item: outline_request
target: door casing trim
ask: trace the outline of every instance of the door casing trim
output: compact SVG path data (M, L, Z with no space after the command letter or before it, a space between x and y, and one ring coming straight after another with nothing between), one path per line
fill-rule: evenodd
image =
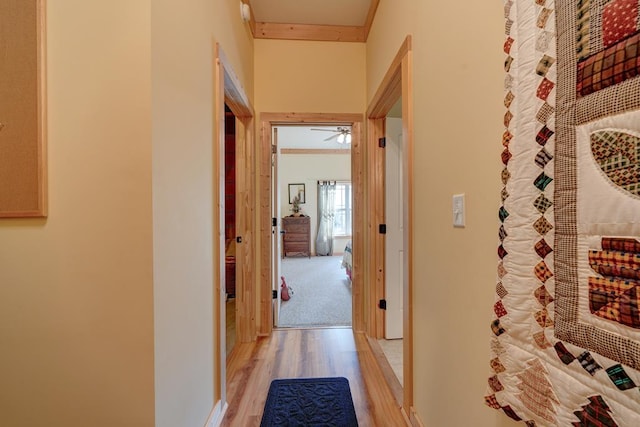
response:
M353 113L270 113L260 113L260 115L259 186L259 208L260 294L258 335L269 336L273 329L273 307L271 295L272 281L271 253L272 249L271 238L272 234L271 215L272 210L271 181L272 131L273 127L279 125L307 124L320 125L352 125L351 162L351 179L354 193L352 246L353 251L352 292L352 325L354 331L364 331L364 317L363 308L364 304L362 272L362 252L365 222L362 214L364 203L364 168L365 160L362 140L363 114Z
M386 136L385 122L386 116L399 99L402 103L402 122L404 153L403 165L404 169L404 219L404 242L403 309L403 392L401 405L404 413L413 425L420 425L413 409L413 254L413 165L414 140L413 131L413 90L412 39L410 35L404 40L386 73L367 110L367 169L370 175L367 197L367 210L370 214L369 224L384 224L384 198L385 164L384 149L378 149L378 139ZM385 256L384 235L378 234L376 227L368 227L366 238L367 259L371 260L366 271L366 281L371 284L371 291L368 295L367 335L377 339L384 338L384 310L376 309L378 301L384 298L384 266Z

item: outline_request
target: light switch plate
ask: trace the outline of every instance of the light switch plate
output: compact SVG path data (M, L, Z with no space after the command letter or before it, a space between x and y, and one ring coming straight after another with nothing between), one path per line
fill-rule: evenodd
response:
M465 227L465 194L457 194L453 196L453 227Z

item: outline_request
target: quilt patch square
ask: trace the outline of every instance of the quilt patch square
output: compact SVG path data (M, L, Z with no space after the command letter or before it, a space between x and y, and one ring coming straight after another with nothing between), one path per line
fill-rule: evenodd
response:
M578 359L581 365L589 374L593 376L596 372L602 368L595 360L591 354L587 350L578 356Z
M595 160L602 171L613 184L634 195L640 195L640 137L624 130L609 129L595 132L593 132L590 137L591 147L591 152Z
M618 389L623 390L628 390L632 388L636 388L636 386L632 379L630 378L622 366L623 365L618 364L611 367L606 370L609 377Z
M553 135L555 133L545 125L540 130L536 136L536 141L539 145L544 146Z
M589 250L588 255L588 261L591 269L602 276L591 276L588 281L589 289L589 306L591 313L602 318L636 329L640 329L640 281L635 281L635 277L640 276L640 252L616 250L612 248L637 249L638 241L634 239L603 237L602 242L603 250Z
M542 282L544 283L545 282L552 277L553 277L553 274L544 261L540 261L535 267L535 274L538 279Z
M536 94L537 97L541 99L546 101L554 87L555 87L555 84L551 81L546 78L544 78L538 87Z
M578 64L577 73L577 91L578 97L583 97L635 77L640 73L640 58L638 55L640 51L640 32L633 36L623 40L587 58Z
M542 239L536 243L535 248L536 253L542 258L547 258L545 257L553 251L553 250L549 244L543 239Z
M602 12L602 33L603 43L606 48L633 34L637 31L638 9L638 2L635 0L613 0L606 4Z
M545 77L553 64L555 63L555 59L553 57L546 55L544 55L540 60L536 68L536 73L540 76Z
M545 307L550 304L554 300L553 296L549 293L544 285L543 285L536 289L534 293L536 298L541 305Z
M558 356L563 363L567 365L573 362L576 358L566 347L563 343L559 341L554 346Z
M589 399L589 404L583 406L581 411L575 411L574 413L579 421L573 423L573 426L578 427L617 427L618 425L613 418L610 412L610 409L601 396L591 396Z

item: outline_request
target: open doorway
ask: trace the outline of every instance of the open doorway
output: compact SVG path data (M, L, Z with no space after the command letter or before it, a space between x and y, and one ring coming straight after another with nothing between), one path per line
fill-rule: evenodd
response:
M214 117L216 132L213 150L213 171L215 208L213 214L213 230L214 252L212 261L214 266L213 301L217 315L213 319L213 344L214 350L213 367L215 379L214 388L215 409L210 416L214 420L221 415L226 404L227 390L227 293L227 267L225 258L228 254L226 249L228 237L235 234L234 267L233 293L236 305L230 314L230 319L235 319L234 337L236 342L250 342L256 338L255 306L256 272L253 268L235 268L235 266L253 266L255 259L256 245L253 238L256 234L255 205L254 130L253 109L239 81L219 44L216 44ZM227 134L226 129L233 126L234 178L234 191L235 203L226 203L226 182L228 174L227 165ZM228 228L228 213L233 215L233 233Z
M236 118L230 108L225 103L224 173L224 204L225 208L224 215L225 261L225 288L226 314L225 318L226 340L226 354L228 358L236 343L236 251L236 168Z
M351 286L352 328L357 331L362 331L364 320L363 310L362 281L358 262L360 254L357 248L362 248L362 239L365 221L358 215L358 210L363 205L357 195L363 195L364 157L362 151L361 129L363 118L362 114L334 114L312 113L305 114L287 113L262 113L261 118L261 133L262 137L260 167L260 191L262 195L260 202L261 240L261 247L272 249L261 252L261 276L271 278L268 282L262 282L260 305L260 335L269 335L277 321L275 315L280 299L279 293L281 288L280 275L282 256L281 218L291 213L285 211L289 209L289 197L288 184L305 184L304 188L306 201L311 199L308 195L309 188L306 182L285 182L281 179L274 179L274 174L282 174L282 168L273 164L279 161L277 145L280 139L279 128L292 125L314 127L324 125L336 130L338 126L351 126L351 183L353 190L352 238L353 266L351 273ZM315 188L320 181L333 179L314 177L309 184ZM271 195L281 193L285 200L275 200ZM273 191L282 184L287 186L285 191ZM331 135L325 134L323 140ZM286 208L279 208L286 203Z
M388 69L367 110L368 147L368 162L370 166L372 186L368 187L368 206L373 224L385 224L388 213L385 208L385 189L387 168L386 157L389 153L385 145L385 138L389 136L385 129L393 123L393 110L401 103L401 142L398 160L398 178L402 183L397 190L402 194L401 212L397 212L402 220L398 232L401 237L401 274L394 277L387 276L384 258L397 255L387 251L386 234L371 228L367 234L368 256L372 261L367 272L373 286L368 296L368 304L373 307L377 306L381 310L373 310L370 322L367 329L370 341L379 348L378 340L385 337L386 329L386 280L401 280L402 288L402 386L391 369L383 369L385 377L397 400L412 423L419 422L414 419L413 398L413 309L412 305L413 285L412 233L413 215L413 134L412 57L411 36L407 36ZM380 366L389 366L383 354L379 360ZM391 131L392 139L396 132Z
M276 261L279 266L274 267L278 272L279 298L274 307L274 325L278 327L348 327L352 326L351 249L353 205L351 174L351 125L347 124L329 126L321 124L285 124L273 127L273 139L276 150L272 175L277 178L272 188L278 193L274 199L275 213L280 229Z
M403 382L403 306L404 296L403 279L404 271L403 267L405 254L404 247L404 220L403 209L404 205L403 188L403 153L404 149L402 123L402 102L400 98L386 116L385 127L385 151L384 173L385 179L384 211L386 230L385 236L384 291L386 309L384 313L384 335L378 341L387 360L401 387Z

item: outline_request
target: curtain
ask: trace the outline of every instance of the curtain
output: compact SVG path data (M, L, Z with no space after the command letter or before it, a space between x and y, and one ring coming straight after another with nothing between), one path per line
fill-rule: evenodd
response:
M315 245L316 251L316 255L323 256L328 256L333 255L333 234L334 212L334 204L336 185L336 181L318 181L318 228Z

